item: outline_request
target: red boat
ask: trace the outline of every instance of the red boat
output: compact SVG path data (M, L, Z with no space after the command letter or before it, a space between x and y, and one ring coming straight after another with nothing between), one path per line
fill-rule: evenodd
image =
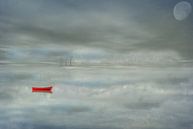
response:
M41 92L48 93L52 93L52 86L48 86L50 87L32 87L32 92Z

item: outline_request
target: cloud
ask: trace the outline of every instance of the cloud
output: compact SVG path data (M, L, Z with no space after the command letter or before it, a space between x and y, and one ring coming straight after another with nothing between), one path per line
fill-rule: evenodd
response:
M12 95L13 94L11 94L7 92L0 92L0 99L1 103L8 103L12 100L14 99Z
M38 21L31 19L35 22L30 24L25 24L26 19L22 20L8 19L8 23L9 23L13 26L5 29L13 34L28 35L40 41L46 41L56 43L66 44L70 43L83 45L85 44L89 45L101 43L107 44L118 43L123 43L122 40L126 42L139 39L150 35L147 31L140 29L137 24L133 21L125 21L127 17L123 16L118 16L118 14L112 15L111 13L97 12L92 11L90 12L84 11L80 11L80 16L75 13L70 11L70 15L60 14L51 15L47 16L47 15L39 17L35 17L34 19L38 19ZM35 42L32 43L36 44ZM110 46L112 45L107 45Z
M107 2L99 2L99 3L84 1L82 3L70 1L45 2L43 1L30 1L22 2L18 0L14 3L12 2L2 1L3 8L2 9L2 16L0 20L2 29L0 34L1 36L1 47L13 49L15 47L28 50L33 49L39 49L39 55L32 56L36 53L26 54L25 52L20 53L29 57L26 58L35 58L36 62L41 61L38 57L44 56L46 58L50 57L52 62L56 60L56 56L71 55L74 53L79 54L80 49L84 51L90 50L102 52L98 61L99 62L106 60L108 61L109 57L105 53L118 56L116 58L123 61L122 56L127 56L129 52L133 53L137 52L147 56L151 62L152 58L148 55L147 51L154 52L159 55L161 50L162 51L171 53L168 51L174 52L181 57L181 60L192 60L192 49L191 44L192 38L191 33L192 29L189 22L180 24L173 19L171 15L166 15L171 11L170 6L172 7L173 2L165 7L165 11L159 10L160 6L165 5L165 2L150 2L150 4L145 2L143 6L139 6L138 2L131 1L127 2L124 1L120 2L113 1L111 4ZM57 48L64 48L56 55L49 49L54 47ZM93 54L89 51L82 59L87 61L88 56ZM163 60L168 61L168 57L164 57ZM50 54L45 56L45 51ZM95 58L95 55L88 58Z
M6 59L6 54L4 53L7 53L3 50L0 50L0 61L2 61Z

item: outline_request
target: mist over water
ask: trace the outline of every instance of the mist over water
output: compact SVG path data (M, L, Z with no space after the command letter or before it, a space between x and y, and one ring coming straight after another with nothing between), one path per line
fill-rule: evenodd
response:
M58 129L67 128L71 129L88 128L107 128L128 129L132 128L136 129L159 128L184 128L184 124L188 128L192 128L192 120L193 120L191 111L193 107L193 100L192 102L193 90L192 84L193 76L193 67L134 67L124 66L116 68L112 66L110 67L76 67L40 66L29 67L28 65L19 66L15 65L7 65L5 66L1 66L0 103L1 120L0 127L6 129L11 129L28 128L32 129L51 128ZM31 93L31 87L36 86L47 86L52 84L53 88L53 94L43 93Z

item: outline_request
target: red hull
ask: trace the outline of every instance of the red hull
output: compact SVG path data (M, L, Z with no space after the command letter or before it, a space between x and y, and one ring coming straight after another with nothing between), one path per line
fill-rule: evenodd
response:
M52 93L52 86L48 87L32 87L32 92L41 92L48 93Z

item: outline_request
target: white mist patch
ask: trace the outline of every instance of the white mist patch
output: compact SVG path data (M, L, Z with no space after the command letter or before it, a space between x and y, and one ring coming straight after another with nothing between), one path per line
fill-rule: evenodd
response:
M159 64L163 64L174 63L180 59L180 56L178 55L179 54L173 51L144 51L142 52L137 52L129 54L129 58L130 58L137 63L148 63Z
M171 50L165 51L156 51L140 50L138 51L132 51L126 54L122 54L116 55L113 56L112 62L116 64L119 63L117 64L134 65L154 65L158 66L163 65L172 65L176 64L183 59L182 58L177 52Z

